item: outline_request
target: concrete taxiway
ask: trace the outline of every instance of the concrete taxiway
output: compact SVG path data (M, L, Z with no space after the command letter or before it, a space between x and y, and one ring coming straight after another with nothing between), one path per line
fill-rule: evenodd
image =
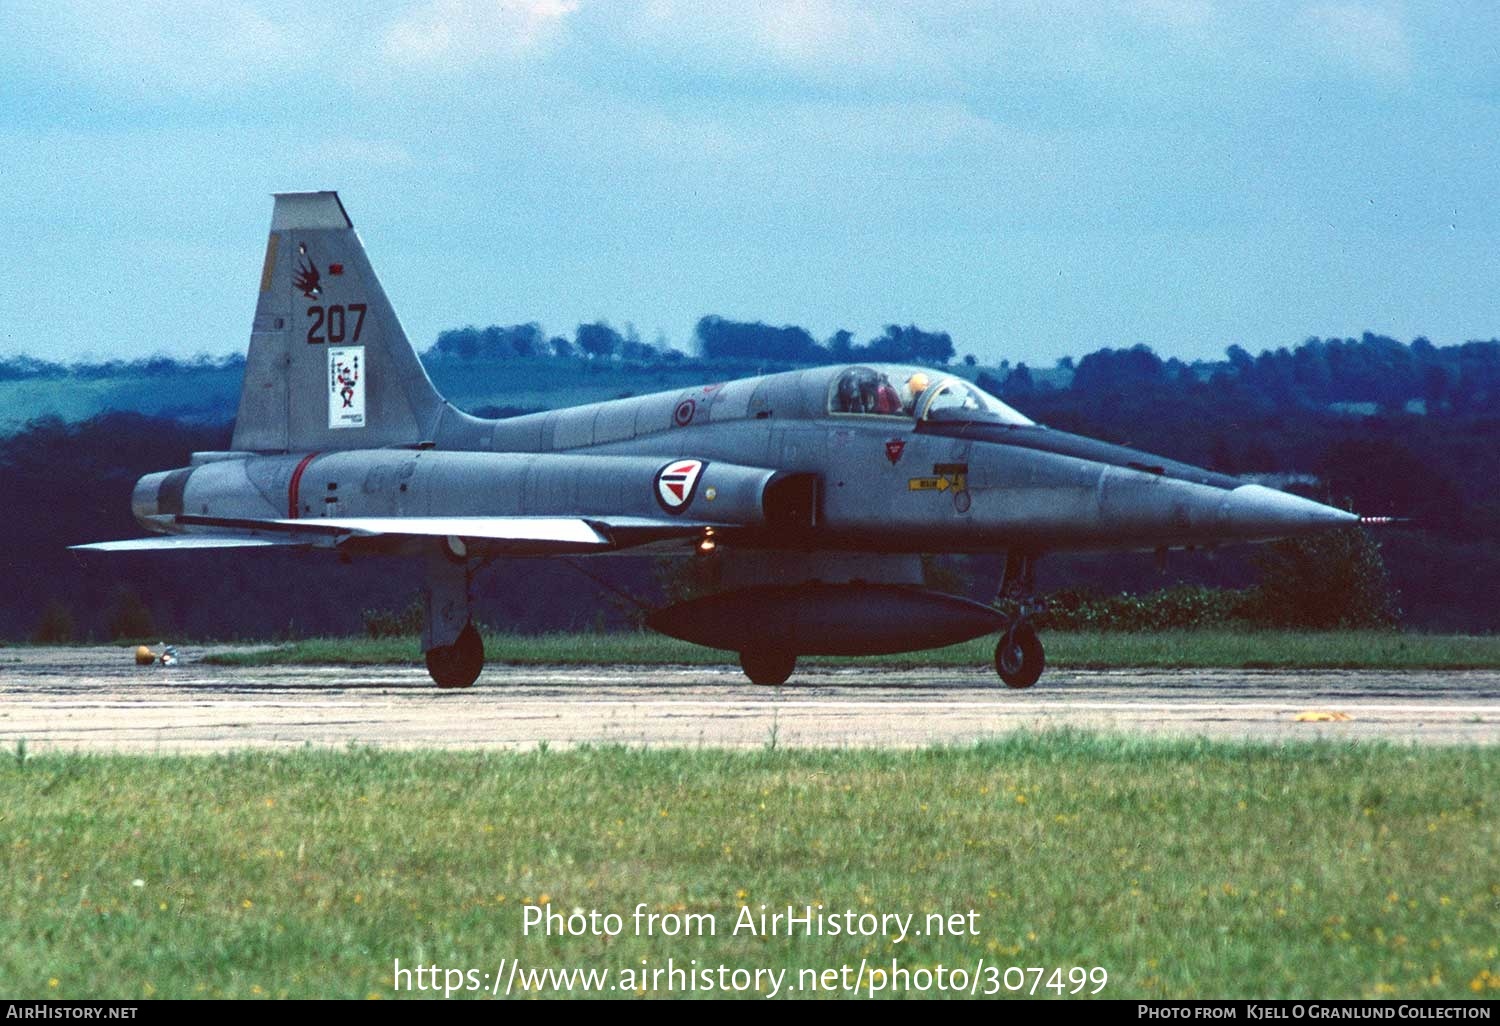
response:
M749 685L736 667L490 667L471 690L441 692L418 667L217 667L196 662L206 650L186 651L181 666L135 667L126 649L98 647L0 649L0 744L10 748L23 738L32 751L213 752L233 749L363 745L386 747L524 748L592 743L667 746L903 746L965 742L1009 732L1072 728L1141 734L1280 741L1319 738L1448 744L1500 742L1500 671L1051 670L1033 689L1016 693L1000 686L992 671L978 667L911 669L803 667L786 688L762 688ZM1346 720L1298 722L1305 713L1341 714Z

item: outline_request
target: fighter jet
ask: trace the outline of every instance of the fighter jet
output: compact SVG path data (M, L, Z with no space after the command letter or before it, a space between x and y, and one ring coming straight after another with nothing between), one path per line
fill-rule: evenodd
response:
M804 369L497 420L468 416L438 395L403 330L336 192L327 191L276 194L231 451L194 453L187 467L148 474L134 486L132 512L151 537L75 547L102 552L294 547L350 557L394 553L422 561L425 575L423 647L430 676L441 687L468 687L482 672L485 651L470 610L473 576L494 558L667 552L714 562L713 589L651 613L648 626L674 637L737 653L744 672L756 684L784 684L803 654L874 655L943 646L994 632L996 670L1006 686L1026 689L1040 678L1046 657L1036 631L1035 562L1043 554L1065 550L1157 550L1277 539L1357 523L1354 514L1208 470L1043 427L944 367L861 364ZM1005 572L996 590L1011 612L923 587L920 556L935 553L1005 553Z

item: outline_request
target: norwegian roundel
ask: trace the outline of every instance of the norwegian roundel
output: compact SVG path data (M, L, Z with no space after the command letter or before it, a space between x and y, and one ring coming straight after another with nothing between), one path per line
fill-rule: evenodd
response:
M666 465L656 474L656 493L658 501L668 512L675 513L682 511L691 502L705 463L698 460L679 460Z

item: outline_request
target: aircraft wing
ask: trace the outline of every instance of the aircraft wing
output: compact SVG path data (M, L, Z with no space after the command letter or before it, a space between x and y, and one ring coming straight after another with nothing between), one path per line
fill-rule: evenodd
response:
M173 551L294 546L302 543L296 539L288 537L256 537L240 535L224 535L194 534L190 535L166 535L124 540L83 544L69 546L70 550L104 552Z
M706 529L733 530L733 525L642 517L541 517L537 516L417 517L351 517L251 519L180 515L176 521L189 527L209 529L216 533L192 533L72 546L76 550L108 552L156 551L281 546L331 547L347 542L395 543L430 538L455 538L482 543L490 552L529 555L578 554L609 551L667 540L701 536Z
M609 546L611 540L586 519L566 517L342 517L272 520L265 523L287 531L313 530L322 533L346 533L361 537L417 536L422 537L458 537L500 542L538 542L572 546Z

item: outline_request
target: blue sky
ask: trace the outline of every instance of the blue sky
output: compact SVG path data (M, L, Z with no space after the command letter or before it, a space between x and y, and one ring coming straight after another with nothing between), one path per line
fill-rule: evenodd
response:
M423 348L446 326L537 321L556 334L597 317L685 347L703 313L869 336L891 321L951 331L960 352L1040 364L1102 346L1143 343L1184 359L1371 330L1447 343L1500 334L1500 4L1179 0L857 3L840 0L719 4L673 0L432 0L415 3L181 1L127 5L11 0L0 8L0 224L0 350L64 359L238 351L246 344L273 190L338 187L412 339Z

